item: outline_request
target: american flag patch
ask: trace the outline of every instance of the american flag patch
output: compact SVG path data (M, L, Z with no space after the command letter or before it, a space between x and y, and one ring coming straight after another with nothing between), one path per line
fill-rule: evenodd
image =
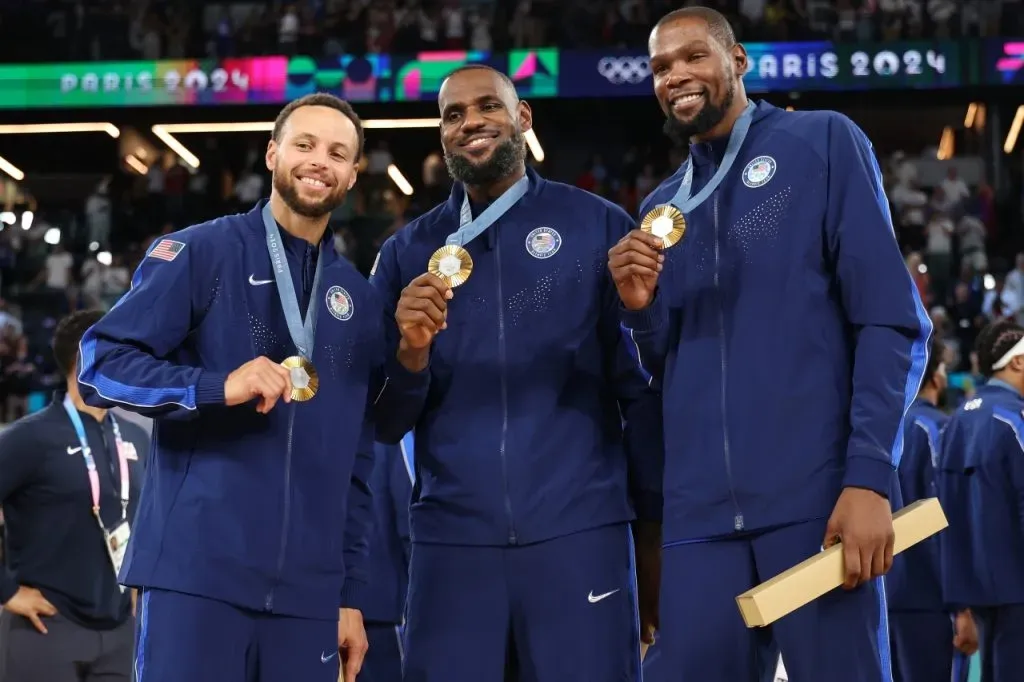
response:
M156 258L167 261L173 261L186 245L181 242L168 239L163 239L154 247L150 253L150 257Z

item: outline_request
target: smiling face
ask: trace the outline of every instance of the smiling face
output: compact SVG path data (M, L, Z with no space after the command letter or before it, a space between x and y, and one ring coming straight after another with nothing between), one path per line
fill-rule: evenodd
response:
M709 31L709 25L701 18L687 17L671 20L657 26L651 34L649 41L649 53L656 97L666 117L665 133L679 144L686 144L693 137L707 133L724 120L734 101L741 78L747 67L746 51L740 44L725 45Z
M278 140L271 140L266 155L267 168L273 172L273 187L288 207L297 214L309 218L320 218L330 213L343 203L347 193L355 183L359 141L357 131L352 121L342 112L326 106L302 106L292 112L283 126Z
M471 186L487 185L510 175L524 162L526 153L524 133L532 127L532 116L529 106L519 100L513 88L499 75L487 69L480 68L461 71L445 79L439 94L439 104L441 119L441 140L449 173L453 178Z

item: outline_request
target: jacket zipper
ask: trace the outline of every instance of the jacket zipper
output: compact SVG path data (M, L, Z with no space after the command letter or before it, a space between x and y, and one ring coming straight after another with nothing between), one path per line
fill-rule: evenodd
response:
M715 259L714 285L718 293L720 334L721 382L721 412L723 435L723 445L725 464L730 495L734 506L734 530L739 531L744 530L744 518L737 499L732 475L731 456L728 432L727 405L727 355L724 302L720 284L720 242L719 219L719 196L717 190L714 194Z
M509 488L506 450L508 426L508 402L505 324L504 319L504 307L502 291L501 256L500 238L495 238L498 319L499 325L499 353L500 381L502 405L502 422L500 442L500 451L504 489L504 499L509 531L508 542L513 545L517 544L517 536Z
M282 576L287 545L290 516L290 505L291 501L290 486L291 463L293 444L293 434L295 415L295 404L291 402L288 406L289 415L288 419L287 442L285 456L284 486L283 501L283 515L276 575L270 592L267 596L265 602L265 610L273 611L274 592L279 584Z

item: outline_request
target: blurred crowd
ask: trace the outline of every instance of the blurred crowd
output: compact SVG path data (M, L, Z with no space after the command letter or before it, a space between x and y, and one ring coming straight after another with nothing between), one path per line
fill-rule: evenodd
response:
M731 18L742 41L833 39L854 41L1019 35L1024 22L1021 0L700 0L383 0L245 0L199 3L195 0L23 0L0 6L0 62L89 60L168 59L304 54L314 56L392 52L398 54L429 50L496 50L557 45L564 48L635 47L644 45L652 20L672 9L692 4L711 5Z

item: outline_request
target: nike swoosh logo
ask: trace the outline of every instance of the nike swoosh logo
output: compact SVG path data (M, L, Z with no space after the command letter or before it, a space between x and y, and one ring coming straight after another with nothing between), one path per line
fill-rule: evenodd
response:
M83 449L80 447L69 447L71 446L67 447L67 454L69 455L73 455L81 451Z
M248 281L251 285L255 286L266 285L274 281L270 279L264 280L256 280L254 274L251 274Z
M597 603L610 596L618 592L620 589L616 589L609 592L595 596L592 590L588 596L588 601L593 604L593 603Z
M326 663L332 659L336 656L338 652L336 651L328 655L322 652L321 659L321 663Z

